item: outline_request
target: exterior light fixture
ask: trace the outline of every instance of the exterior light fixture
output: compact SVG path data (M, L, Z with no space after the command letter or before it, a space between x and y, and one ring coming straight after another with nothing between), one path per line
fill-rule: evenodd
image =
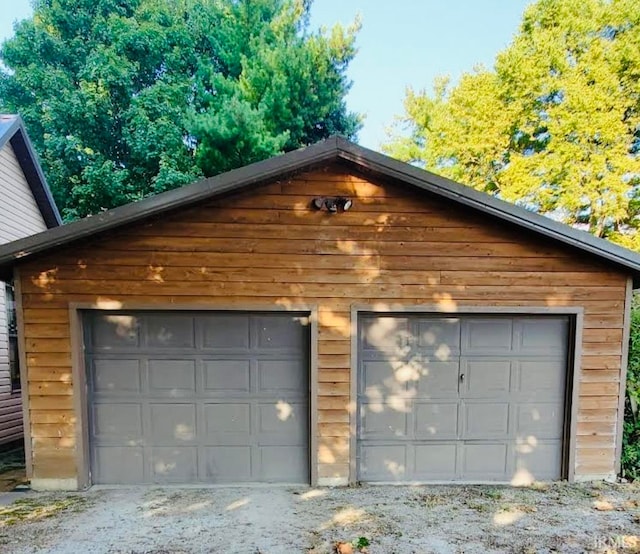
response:
M342 210L344 211L348 211L352 206L353 205L353 201L352 200L348 198L341 197L337 199L338 203L342 206Z
M317 197L312 200L311 206L316 210L326 209L329 213L334 214L340 211L344 212L349 210L353 206L353 202L351 199L344 197Z
M324 203L325 206L328 212L334 214L338 212L338 204L335 198L327 198Z

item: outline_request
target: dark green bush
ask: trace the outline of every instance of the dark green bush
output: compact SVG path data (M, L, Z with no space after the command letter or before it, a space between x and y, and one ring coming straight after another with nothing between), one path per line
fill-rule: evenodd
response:
M629 354L627 382L625 401L625 417L623 433L623 442L621 472L622 476L631 480L640 480L640 416L639 412L640 396L640 303L637 297L632 308L631 319Z

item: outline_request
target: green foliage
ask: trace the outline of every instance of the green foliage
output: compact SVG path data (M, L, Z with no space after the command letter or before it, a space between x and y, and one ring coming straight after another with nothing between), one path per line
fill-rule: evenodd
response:
M362 550L370 546L370 541L365 537L358 537L358 539L355 539L352 544L356 549L361 550Z
M433 94L408 90L405 100L405 112L385 149L393 156L422 165L441 174L541 213L550 214L570 224L581 224L594 234L640 250L640 102L640 11L637 0L540 0L526 10L519 31L508 48L498 55L494 70L479 68L467 74L454 86L444 78L437 81Z
M498 55L493 69L479 68L463 76L455 86L443 78L436 81L433 94L408 90L405 99L405 111L385 148L391 155L420 165L481 190L589 230L594 234L640 251L640 34L640 8L637 0L539 0L526 10L519 31L508 48ZM627 478L640 479L640 423L638 413L640 370L640 307L634 308L624 429L623 472Z
M640 414L639 410L640 400L640 305L636 297L632 310L631 320L627 385L625 403L625 419L623 431L622 468L622 476L632 480L640 480Z
M84 216L308 144L337 133L353 138L360 126L360 117L347 111L344 98L350 86L345 72L355 53L354 41L358 26L313 32L308 29L309 0L36 0L33 17L16 25L15 36L0 47L0 111L20 113L25 120L57 202L67 220Z

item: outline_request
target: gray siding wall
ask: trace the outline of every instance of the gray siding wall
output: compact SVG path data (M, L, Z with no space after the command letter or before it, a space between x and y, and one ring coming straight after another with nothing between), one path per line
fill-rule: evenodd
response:
M33 234L46 230L46 226L11 145L8 142L0 152L0 245Z
M5 397L11 393L11 388L8 357L8 335L6 311L5 291L5 287L4 283L0 281L0 405Z
M45 230L46 226L26 180L11 144L7 143L0 151L0 245ZM21 397L19 392L12 392L9 365L6 311L5 288L4 283L0 282L0 444L18 439L23 435Z

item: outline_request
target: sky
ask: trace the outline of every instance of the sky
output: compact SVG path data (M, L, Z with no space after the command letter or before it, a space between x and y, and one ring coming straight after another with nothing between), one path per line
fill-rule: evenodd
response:
M359 144L378 150L386 138L385 129L391 125L396 115L402 115L406 87L431 90L434 78L440 75L449 75L454 81L478 64L491 67L496 54L507 46L516 32L524 10L533 0L314 0L311 15L311 27L331 26L337 22L348 26L359 14L362 24L357 40L358 52L347 73L354 83L347 98L348 109L365 115L364 126L359 135ZM30 0L0 0L0 42L13 35L13 22L31 16Z

